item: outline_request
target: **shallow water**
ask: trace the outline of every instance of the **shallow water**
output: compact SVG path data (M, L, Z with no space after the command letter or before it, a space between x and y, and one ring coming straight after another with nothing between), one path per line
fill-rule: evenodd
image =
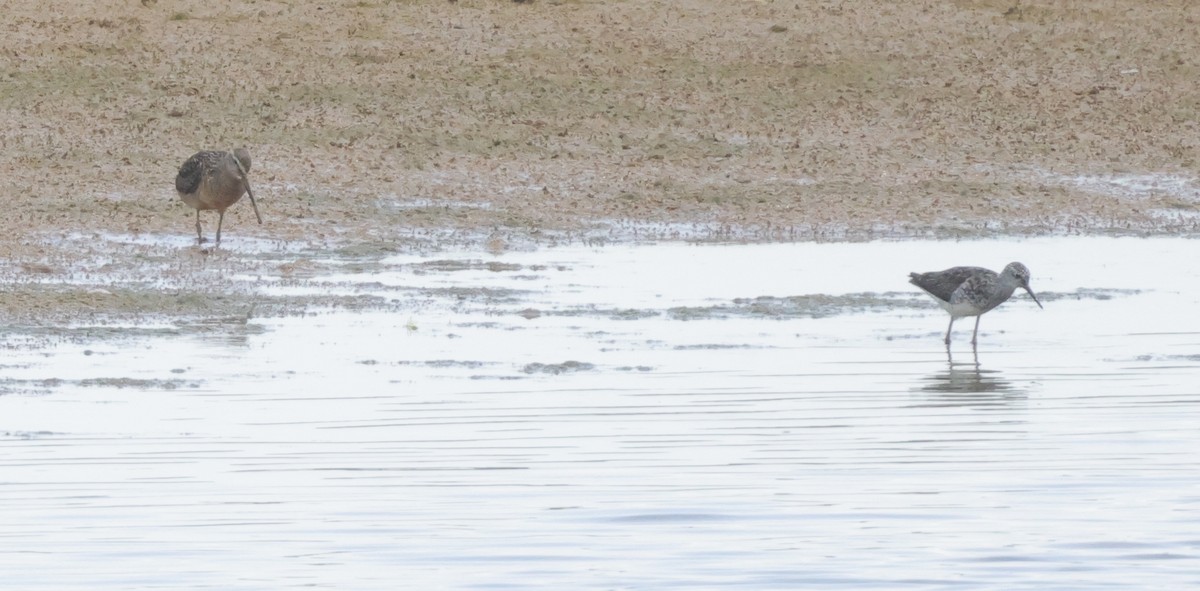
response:
M13 589L394 589L398 588L1091 589L1196 588L1200 583L1200 331L1196 274L1188 271L1200 242L1181 239L1049 238L1017 241L738 245L628 245L404 256L299 284L271 277L246 277L264 294L303 290L378 295L401 312L328 310L301 317L212 319L211 330L158 333L143 326L44 344L8 333L1 404L0 571ZM959 322L950 356L941 343L946 314L906 281L907 272L974 263L998 269L1012 259L1028 264L1044 311L1022 294L983 317L977 353L969 345L971 321Z

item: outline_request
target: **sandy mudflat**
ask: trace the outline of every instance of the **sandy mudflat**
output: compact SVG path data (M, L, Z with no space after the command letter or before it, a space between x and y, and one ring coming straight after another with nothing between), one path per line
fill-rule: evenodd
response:
M136 250L110 248L107 236L191 236L193 214L173 193L178 164L197 149L248 146L256 160L252 176L267 224L256 226L247 203L232 208L224 231L228 248L238 239L340 241L344 248L403 248L409 242L506 243L553 235L732 237L751 240L981 235L992 233L1190 233L1196 230L1200 41L1200 4L1107 2L1016 4L1010 1L904 2L491 1L423 2L391 1L194 3L164 0L52 3L18 0L7 4L0 42L0 197L7 208L0 221L9 276L67 273L78 260L93 260L96 274L117 268L143 274L142 260L124 260Z

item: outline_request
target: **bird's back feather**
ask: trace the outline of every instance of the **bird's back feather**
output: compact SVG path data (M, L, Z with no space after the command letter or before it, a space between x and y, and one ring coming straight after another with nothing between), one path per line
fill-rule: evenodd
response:
M200 185L203 173L203 165L199 153L186 160L179 170L175 181L175 185L179 193L184 194L192 194L196 192Z
M910 273L910 282L943 302L949 303L954 292L968 279L974 275L991 272L986 269L978 267L961 266L935 272L919 273Z

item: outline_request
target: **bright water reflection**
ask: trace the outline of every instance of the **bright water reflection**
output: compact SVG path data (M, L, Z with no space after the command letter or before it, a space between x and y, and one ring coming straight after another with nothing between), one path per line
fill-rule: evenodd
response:
M1175 263L1194 259L1197 243L1187 240L1045 239L1004 242L711 246L657 245L395 258L383 272L321 279L322 289L371 289L406 302L407 313L327 313L301 318L273 318L186 338L151 335L11 351L2 365L11 393L0 397L2 444L0 571L13 589L395 589L399 588L1094 589L1194 588L1200 584L1199 340L1196 280ZM907 272L967 263L999 268L1011 259L1028 264L1045 311L1020 296L983 318L977 355L969 346L970 322L961 323L949 358L940 339L947 317L905 282ZM832 298L792 299L782 315L770 313L778 299L815 294Z

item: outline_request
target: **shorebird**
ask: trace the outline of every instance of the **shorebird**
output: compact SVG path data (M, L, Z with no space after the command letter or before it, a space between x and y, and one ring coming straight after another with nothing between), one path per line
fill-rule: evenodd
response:
M984 268L960 266L936 272L910 273L910 282L923 290L936 300L951 316L950 322L944 341L946 345L950 344L951 331L955 320L963 317L976 316L976 321L971 343L976 344L980 317L1009 299L1017 287L1025 289L1041 309L1042 307L1029 285L1030 273L1027 267L1017 261L1006 266L1000 274Z
M215 243L220 244L221 230L225 210L239 200L243 194L248 194L259 224L263 223L247 178L251 165L250 155L245 148L238 148L232 154L224 151L201 151L188 158L180 168L175 182L178 193L186 204L196 209L196 227L199 244L204 242L200 217L201 210L217 210L219 214Z

